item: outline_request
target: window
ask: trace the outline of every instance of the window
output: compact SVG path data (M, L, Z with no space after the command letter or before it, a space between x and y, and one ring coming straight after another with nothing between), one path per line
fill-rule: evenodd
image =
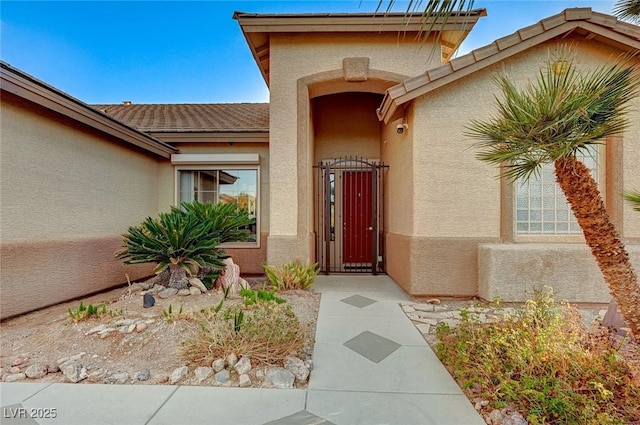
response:
M257 220L250 228L252 235L250 242L258 242L258 207L259 203L258 192L258 168L206 168L202 167L197 169L178 169L178 202L189 201L195 201L216 203L220 202L236 204L239 209L247 209L250 216Z
M564 235L581 234L582 232L561 189L555 180L554 164L544 164L538 176L533 176L527 181L516 181L515 186L516 193L515 200L515 216L516 235ZM578 159L584 163L590 170L594 179L598 180L598 168L597 151L594 147L585 152L578 155Z

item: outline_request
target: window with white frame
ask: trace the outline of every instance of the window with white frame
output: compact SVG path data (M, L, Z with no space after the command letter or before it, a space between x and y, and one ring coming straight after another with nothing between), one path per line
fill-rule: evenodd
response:
M253 233L248 242L258 242L258 208L259 204L258 187L259 171L257 167L230 167L203 166L199 167L178 168L177 172L178 194L178 203L194 201L215 203L222 202L226 204L235 204L239 210L246 209L251 217L257 221L248 229Z
M555 179L554 164L544 164L539 174L532 176L528 181L520 180L515 183L516 194L515 199L515 221L516 235L564 235L581 234L582 232L561 189ZM591 147L586 151L577 155L578 159L584 163L591 171L593 178L598 181L598 155L596 147Z

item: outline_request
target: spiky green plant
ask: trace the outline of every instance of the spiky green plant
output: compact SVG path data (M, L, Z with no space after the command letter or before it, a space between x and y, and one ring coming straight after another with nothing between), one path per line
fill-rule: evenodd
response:
M553 162L557 181L567 199L612 294L636 338L640 338L640 286L623 242L608 215L596 181L592 177L588 168L577 158L577 154L592 145L604 142L608 136L623 134L629 123L626 114L630 108L632 100L640 94L640 63L636 57L626 57L619 61L611 61L591 71L579 72L566 53L560 52L559 56L550 58L545 68L541 70L536 81L529 83L522 91L505 75L496 78L504 96L497 100L498 111L495 116L485 121L474 120L467 127L467 134L476 139L479 159L502 167L503 175L512 181L529 178L539 172L542 164ZM566 63L560 70L553 66L560 59Z
M627 201L633 206L634 210L639 211L640 211L640 192L636 191L629 191L624 193L624 196Z
M212 234L218 237L219 243L234 242L241 242L250 240L252 234L246 227L255 223L255 218L250 217L247 209L238 209L237 205L232 203L225 204L221 202L216 204L196 202L183 202L181 205L182 210L193 215L201 222L212 222Z
M168 213L160 213L158 218L147 217L139 226L129 227L128 233L124 234L123 248L115 254L116 258L124 260L125 264L157 263L155 270L157 274L169 272L168 286L180 289L188 286L187 276L195 276L200 268L206 266L216 269L223 268L222 260L227 257L225 253L215 247L220 243L219 235L212 231L215 224L213 221L201 221L196 215L183 212L177 209L173 209Z

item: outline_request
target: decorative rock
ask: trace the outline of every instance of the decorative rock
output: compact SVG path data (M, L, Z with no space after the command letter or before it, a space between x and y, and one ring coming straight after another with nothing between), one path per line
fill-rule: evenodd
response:
M193 287L198 289L202 292L201 293L207 292L207 289L200 279L196 278L191 278L190 277L189 282L192 288Z
M57 364L60 365L69 361L70 359L70 357L62 357L57 360Z
M112 328L108 328L103 331L99 332L98 334L101 339L105 339L110 333L115 331L116 330Z
M210 377L213 373L213 369L209 367L197 367L194 372L195 375L199 383L205 380Z
M226 382L230 379L230 373L228 370L224 369L214 375L214 379L217 384L222 384Z
M50 373L55 373L60 372L60 367L56 364L51 363L47 365L47 372Z
M252 383L250 378L248 374L241 374L239 377L239 386L243 388L251 386Z
M243 355L239 360L234 366L234 368L237 372L239 375L245 374L251 370L251 365L250 358L247 356Z
M223 359L217 359L212 362L212 368L216 373L219 372L224 369L225 364L225 360Z
M279 388L292 388L295 378L294 374L288 370L283 368L271 368L267 370L267 379L268 383L274 387Z
M188 367L186 366L181 366L173 371L170 377L170 384L173 385L179 382L187 376L188 372Z
M135 328L135 325L123 325L125 326L121 326L118 330L119 332L124 334L131 333L133 329L130 330L130 326L134 326Z
M137 326L135 325L137 324L133 324L129 325L129 326L127 330L127 333L131 333L135 331Z
M126 288L125 292L130 293L135 293L140 292L146 289L145 286L140 283L136 282L137 283L133 283Z
M105 377L105 382L108 383L113 384L117 384L121 385L126 383L129 379L129 375L126 371L121 373L116 373L106 378Z
M499 410L495 409L494 410L490 412L486 419L487 424L494 425L501 425L504 418L504 414Z
M67 364L61 368L63 374L66 380L70 382L75 383L79 382L87 378L88 376L87 370L85 366L81 364Z
M158 297L162 298L164 299L172 296L178 293L178 289L169 287L157 293Z
M48 371L48 369L46 365L40 364L36 364L29 366L25 371L25 375L29 378L34 379L38 379L42 378L47 375Z
M134 319L120 319L115 322L115 325L122 326L129 326L136 323L136 320Z
M16 366L20 366L25 365L28 361L29 360L27 357L21 356L17 358L12 362L11 366L15 367Z
M232 353L228 355L226 359L226 363L230 369L231 368L234 367L237 362L238 362L238 358L236 354L234 353Z
M411 313L416 311L414 307L410 305L403 305L402 308L405 313Z
M191 295L191 293L189 289L185 288L186 289L182 289L178 290L177 294L180 296L187 296Z
M138 333L144 332L148 327L148 325L144 322L138 322L135 326L135 331Z
M199 288L193 286L189 288L190 295L196 296L197 295L201 295L202 292L201 291Z
M502 425L528 425L528 423L526 419L518 412L514 412L505 417L503 421L502 420Z
M16 366L12 366L9 370L9 374L17 374L22 372L22 369L20 367Z
M148 293L145 293L143 297L143 307L145 308L149 308L154 306L155 304L155 299L152 294Z
M105 324L101 324L91 329L84 334L86 335L90 335L101 332L104 332L109 327Z
M100 382L106 377L107 373L104 369L100 368L101 369L94 370L89 373L87 377L87 381L94 383Z
M69 361L71 361L71 362L80 360L85 354L86 356L86 352L81 352L77 354L69 357Z
M284 368L290 372L295 376L295 380L300 383L306 382L309 376L309 371L306 367L301 359L291 356L287 356L284 361Z
M147 293L150 294L157 294L163 291L168 288L161 285L159 285L155 284L151 289L147 290Z
M312 359L308 359L304 361L305 368L306 367L309 371L313 370L313 361Z
M11 374L7 375L4 379L5 382L12 382L21 381L26 379L26 374L24 373L18 373L14 374Z
M144 369L134 373L133 380L136 381L146 381L150 379L150 370L148 369Z
M263 370L262 369L258 369L255 374L256 378L261 380L264 379L265 375Z

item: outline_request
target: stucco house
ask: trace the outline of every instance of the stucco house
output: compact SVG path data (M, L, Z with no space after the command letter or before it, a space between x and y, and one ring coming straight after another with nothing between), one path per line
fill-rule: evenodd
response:
M127 228L184 200L242 202L256 217L253 240L226 247L245 274L261 273L261 263L279 264L296 258L318 262L325 273L386 273L412 295L500 297L509 301L523 300L536 284L553 285L558 297L575 302L608 302L610 296L579 230L549 171L527 184L510 184L496 177L498 171L477 159L463 128L470 120L488 118L494 109L497 88L492 77L503 71L522 84L534 77L558 46L571 44L579 67L590 68L614 59L622 53L640 51L640 27L585 8L566 10L460 57L452 56L477 21L487 14L483 9L450 20L438 39L420 41L421 19L400 14L234 14L270 91L270 104L253 104L87 105L3 62L2 66L1 169L1 313L3 318L124 283L126 272L132 280L149 275L151 267L126 267L112 258ZM640 188L640 98L633 106L630 129L599 147L587 160L600 184L609 210L636 264L640 268L640 215L624 204L620 194L626 188Z

